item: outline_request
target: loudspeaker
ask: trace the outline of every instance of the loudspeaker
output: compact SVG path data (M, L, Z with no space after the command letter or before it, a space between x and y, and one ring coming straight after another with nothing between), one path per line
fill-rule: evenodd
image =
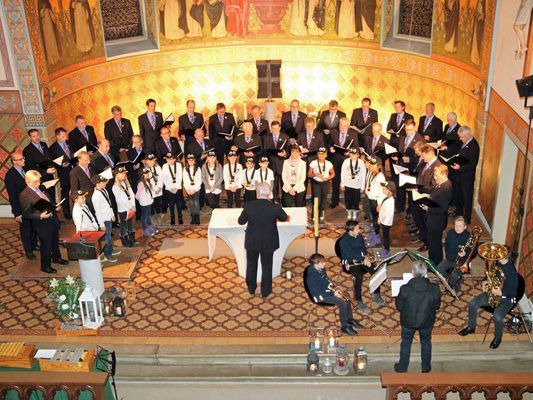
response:
M256 62L258 82L257 98L267 99L269 100L273 98L282 98L282 93L280 84L281 80L281 68L282 60L258 60Z
M516 80L516 83L519 94L519 97L528 97L533 95L533 75L520 79Z

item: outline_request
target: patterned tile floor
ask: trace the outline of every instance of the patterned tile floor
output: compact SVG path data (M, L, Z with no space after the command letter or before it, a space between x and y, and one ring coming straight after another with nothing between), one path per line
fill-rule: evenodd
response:
M303 257L287 258L282 268L282 276L274 278L273 295L264 300L259 297L250 297L246 289L244 279L238 276L236 264L231 258L219 257L208 263L207 257L158 257L158 249L166 236L197 238L206 237L207 231L205 227L194 228L184 227L164 230L151 239L132 278L136 287L136 299L128 304L127 315L123 318L107 318L100 335L121 336L300 336L305 334L308 312L314 306L309 301L304 291L301 278L306 263ZM12 240L17 234L15 227L0 227L0 310L0 334L13 334L54 335L53 328L57 322L50 305L45 303L46 290L43 281L15 281L7 279L8 271L14 267L23 254L18 240ZM445 295L434 334L447 334L455 332L464 325L467 301L479 291L479 282L470 278L464 287L460 301L454 303L449 295ZM378 310L366 295L368 302L373 310L372 318L379 326L393 334L399 334L398 315L394 308L389 286L383 289L383 296L388 305ZM335 314L329 309L322 309L317 313L321 325L329 327L335 326ZM331 268L330 275L344 286L346 290L350 290L351 280L348 275L341 275L338 268ZM382 335L379 330L371 326L367 319L357 315L367 327L359 335ZM291 269L295 278L290 282L284 278L284 271ZM336 265L338 260L331 257L329 265ZM310 325L316 325L318 321L312 316ZM332 229L327 235L338 235Z

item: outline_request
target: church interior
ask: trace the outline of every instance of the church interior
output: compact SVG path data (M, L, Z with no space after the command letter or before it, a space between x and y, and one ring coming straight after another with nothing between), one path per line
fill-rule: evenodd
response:
M286 399L361 398L376 399L533 399L533 207L531 122L533 118L533 0L2 0L0 7L0 398L5 399ZM411 278L425 281L437 290L440 304L433 312L432 328L408 328L400 301ZM244 229L243 214L261 200L280 210L272 236L267 226L252 240L252 213ZM271 289L259 275L249 278L252 247L276 242L270 255ZM318 301L307 278L322 261L331 283L327 289L343 306ZM243 170L242 190L231 191L226 174L219 190L209 189L211 160L234 181L231 164ZM356 228L366 252L359 261L345 256L341 240ZM294 152L305 170L301 205L291 176L284 174ZM113 216L101 227L94 195L100 186L115 197L104 204ZM450 256L448 237L460 223L466 227L470 239ZM350 189L343 168L355 175L351 161L364 164L363 185ZM157 201L150 183L157 171L172 177ZM433 194L443 186L436 176L443 173L451 191L445 208ZM254 199L248 199L247 162L257 163ZM265 185L260 164L269 162L271 196L261 197ZM384 179L377 189L384 199L371 198L374 170ZM420 331L408 340L407 368L402 368L407 329ZM420 179L436 159L429 191ZM370 273L351 272L350 262L362 269L369 256ZM388 223L384 216L388 198L395 202ZM478 145L475 163L466 152L474 141ZM189 190L198 173L204 183L198 191ZM409 154L413 131L422 143ZM256 152L247 139L253 127L252 139L261 141ZM151 209L147 209L139 187L149 194ZM319 164L327 152L328 178ZM34 175L51 186L31 186ZM511 296L504 291L514 279L518 282ZM119 198L126 197L133 207L123 210ZM16 174L22 186L14 193L12 178ZM431 307L426 297L411 308ZM37 196L37 203L25 199L25 192ZM342 306L354 312L346 322ZM437 266L449 259L446 274ZM450 281L457 269L461 281ZM233 128L223 132L228 117ZM316 133L321 144L312 149ZM457 124L456 139L448 139ZM290 207L284 198L297 199ZM181 178L176 185L176 163ZM429 329L429 347L423 335Z

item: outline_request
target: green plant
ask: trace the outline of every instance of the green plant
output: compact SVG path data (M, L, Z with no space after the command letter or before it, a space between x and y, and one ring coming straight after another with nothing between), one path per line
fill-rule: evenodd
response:
M82 280L69 275L62 279L53 278L47 281L48 289L48 297L54 305L58 317L65 321L72 319L77 319L79 316L79 304L78 299L84 289L85 285Z

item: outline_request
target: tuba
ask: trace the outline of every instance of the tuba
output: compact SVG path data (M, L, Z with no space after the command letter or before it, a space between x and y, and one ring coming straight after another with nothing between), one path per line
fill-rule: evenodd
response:
M496 308L499 304L501 300L500 296L495 295L492 293L492 289L497 288L503 288L504 280L504 276L502 268L499 266L498 261L507 257L508 255L508 249L506 246L493 242L486 243L479 246L478 253L481 258L485 260L487 284L484 290L487 292L489 305L493 308Z

